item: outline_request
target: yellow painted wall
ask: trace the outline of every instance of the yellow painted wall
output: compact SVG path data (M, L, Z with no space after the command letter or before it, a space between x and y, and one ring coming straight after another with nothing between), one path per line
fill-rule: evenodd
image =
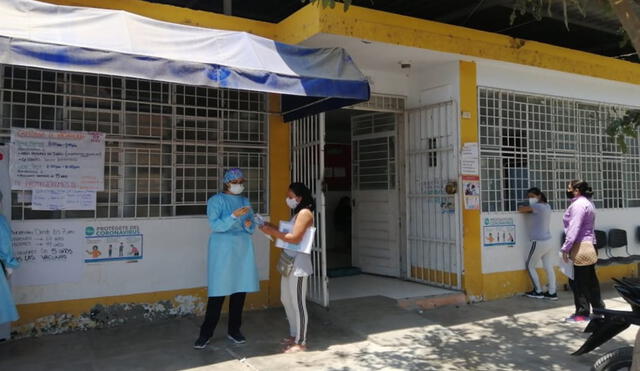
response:
M283 121L282 115L278 114L280 111L280 95L269 94L270 112L274 112L269 115L269 167L270 215L272 221L277 222L290 219L291 212L284 201L288 187L290 183L290 126ZM275 269L282 249L277 248L271 242L270 261L270 276L268 297L270 306L280 306L280 273Z
M513 271L487 274L483 275L484 288L483 293L484 300L492 300L511 296L523 293L532 289L532 285L530 279L526 270ZM632 265L606 266L596 268L597 275L601 283L606 282L610 282L612 278L631 277L637 276L638 272L637 265ZM562 286L568 282L567 278L556 268L556 274L559 293ZM539 276L543 283L547 283L545 270L538 269Z
M324 9L309 6L293 15L285 21L296 25L298 32L285 32L283 21L276 33L283 42L298 43L315 35L317 19L321 20L319 32L330 34L347 36L359 39L425 49L524 65L630 83L640 84L640 66L634 63L537 42L513 38L508 36L378 11L359 7L351 7L347 13L340 9ZM300 24L306 26L301 29Z
M462 209L463 267L463 286L468 297L482 297L484 293L482 271L481 223L480 210L468 210ZM465 143L477 143L479 139L478 129L477 86L476 63L460 61L460 111L470 114L470 118L460 118L460 137L461 145ZM459 197L464 197L461 193Z

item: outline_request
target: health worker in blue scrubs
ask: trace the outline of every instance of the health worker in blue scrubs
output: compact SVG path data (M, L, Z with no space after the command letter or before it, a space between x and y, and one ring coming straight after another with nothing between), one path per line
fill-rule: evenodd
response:
M9 222L6 217L2 214L2 194L0 191L0 324L16 321L19 318L9 285L8 278L11 274L14 268L18 267L19 264L14 255L12 245L12 233Z
M247 292L259 292L259 281L252 238L256 227L253 221L253 213L248 199L242 195L244 191L245 177L240 169L234 168L225 172L224 179L224 191L208 199L207 212L209 224L212 230L209 241L208 252L208 302L205 318L200 330L200 334L194 345L195 349L204 349L213 335L216 326L219 320L222 307L226 296L230 296L228 329L227 336L233 343L240 344L245 343L246 339L240 331L243 309Z

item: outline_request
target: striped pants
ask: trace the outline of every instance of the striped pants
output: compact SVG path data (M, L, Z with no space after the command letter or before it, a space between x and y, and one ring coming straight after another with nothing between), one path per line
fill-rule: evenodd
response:
M281 278L281 300L284 306L290 329L290 336L295 338L295 344L306 345L306 340L308 321L308 316L306 304L307 285L308 277L297 277L291 274L289 276Z

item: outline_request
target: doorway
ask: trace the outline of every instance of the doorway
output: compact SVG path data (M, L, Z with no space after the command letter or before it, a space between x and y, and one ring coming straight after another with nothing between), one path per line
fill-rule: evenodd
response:
M343 109L326 113L325 120L325 178L327 265L329 277L336 278L364 273L397 278L401 277L401 266L399 220L399 187L397 167L398 150L397 139L399 114L389 112L375 112L353 109Z

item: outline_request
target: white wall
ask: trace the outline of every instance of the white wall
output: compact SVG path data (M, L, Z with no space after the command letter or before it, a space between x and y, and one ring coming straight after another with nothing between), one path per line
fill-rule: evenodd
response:
M205 217L156 219L146 220L122 220L118 221L88 220L87 224L94 226L103 226L129 224L138 224L144 237L143 258L134 264L120 261L86 264L84 274L80 282L50 285L14 287L14 296L18 304L23 304L132 294L200 287L206 286L207 246L210 231ZM257 264L261 280L267 280L269 275L269 242L259 231L254 236ZM50 223L65 223L57 220ZM26 221L17 223L30 224Z
M483 247L482 260L483 273L491 273L521 270L525 270L525 262L531 245L528 235L526 218L531 216L515 213L482 213L481 226L486 218L499 217L513 217L516 223L516 234L517 244L513 247ZM640 254L640 244L636 239L636 227L640 226L640 208L629 208L627 209L616 209L598 210L596 218L596 229L607 231L614 228L626 230L631 254ZM551 225L552 243L560 249L563 230L563 225L562 221L563 211L555 211L552 216ZM624 256L624 248L617 250L614 255ZM604 258L604 254L601 250L600 255Z
M363 73L369 80L372 92L381 94L407 96L408 92L408 86L409 78L406 73L399 72L383 71L373 69L369 69L364 66L360 66Z
M431 64L426 67L421 68L411 71L409 86L409 94L407 104L408 108L412 108L453 100L458 101L459 97L459 65L458 61Z
M477 80L479 86L498 88L524 92L593 101L634 106L640 106L640 86L631 84L566 73L525 66L497 62L479 61L477 65Z

